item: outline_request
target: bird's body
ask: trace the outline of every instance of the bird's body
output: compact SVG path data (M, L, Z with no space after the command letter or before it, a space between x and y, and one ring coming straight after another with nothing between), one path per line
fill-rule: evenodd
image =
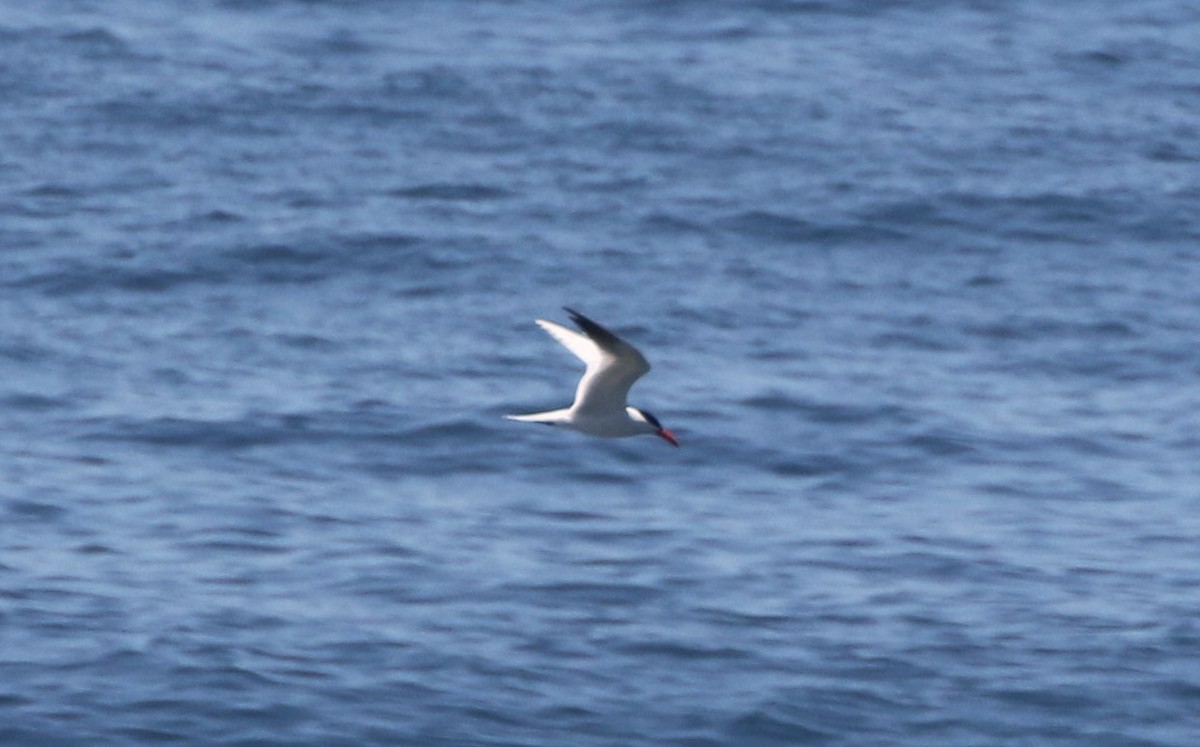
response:
M574 402L570 407L530 414L505 416L513 420L565 427L590 435L604 437L621 437L653 433L678 446L675 436L646 411L626 404L627 395L634 382L651 369L650 365L638 350L597 323L570 309L566 310L574 322L583 330L583 334L546 320L539 319L535 322L585 363L586 370L578 385Z

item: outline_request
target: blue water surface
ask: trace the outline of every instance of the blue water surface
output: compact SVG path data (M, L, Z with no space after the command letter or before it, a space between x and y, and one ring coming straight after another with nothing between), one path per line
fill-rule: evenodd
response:
M1200 211L1200 10L1183 0L706 2L306 2L53 2L0 4L0 744L33 745L847 746L1012 745L1192 747L1200 734ZM680 450L654 439L599 440L503 420L501 415L568 404L579 363L531 323L537 317L566 321L561 305L576 307L638 344L655 367L631 395L680 436Z

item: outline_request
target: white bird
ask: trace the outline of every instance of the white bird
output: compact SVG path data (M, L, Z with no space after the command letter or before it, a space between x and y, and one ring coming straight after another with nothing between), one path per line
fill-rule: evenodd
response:
M508 419L569 428L589 435L605 437L621 437L645 434L654 434L679 447L676 437L647 411L627 405L627 395L635 381L650 370L650 365L638 350L596 322L567 307L566 312L585 334L581 334L550 321L539 319L535 322L586 364L586 369L578 385L571 407L523 415L506 415Z

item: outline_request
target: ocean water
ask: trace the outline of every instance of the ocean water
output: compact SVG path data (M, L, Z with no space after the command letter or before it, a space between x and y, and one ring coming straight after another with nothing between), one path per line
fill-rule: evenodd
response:
M915 0L568 2L102 2L0 3L0 744L15 745L855 746L1004 745L1191 747L1200 739L1200 119L1200 11L1190 2ZM655 367L631 395L680 436L680 450L655 439L598 440L502 420L502 414L566 405L580 368L532 319L566 320L561 305L576 307L638 344Z

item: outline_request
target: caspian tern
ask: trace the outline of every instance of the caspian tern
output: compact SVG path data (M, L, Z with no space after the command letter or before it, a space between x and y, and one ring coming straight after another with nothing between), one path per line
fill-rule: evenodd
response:
M655 417L645 410L626 405L627 394L636 380L650 370L650 365L637 349L594 321L569 308L564 308L584 335L547 320L537 319L536 323L586 364L586 369L578 385L573 404L568 408L522 415L506 415L508 419L569 428L589 435L605 437L621 437L645 434L655 434L678 447L678 440Z

